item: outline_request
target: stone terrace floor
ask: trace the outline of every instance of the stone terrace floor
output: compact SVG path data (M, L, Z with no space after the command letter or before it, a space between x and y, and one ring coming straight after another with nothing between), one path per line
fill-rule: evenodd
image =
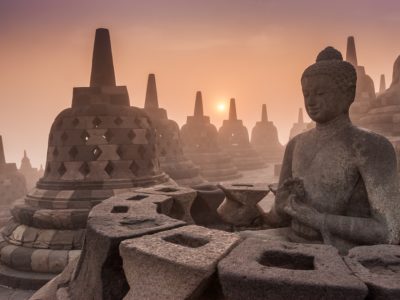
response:
M241 171L243 176L241 178L231 181L234 182L241 183L245 183L266 182L270 184L278 182L278 178L273 176L274 165L270 163L266 168L248 171ZM32 296L35 291L19 290L12 289L0 285L0 300L28 300ZM260 202L260 206L265 210L263 211L268 211L272 204L274 199L274 198L271 192Z

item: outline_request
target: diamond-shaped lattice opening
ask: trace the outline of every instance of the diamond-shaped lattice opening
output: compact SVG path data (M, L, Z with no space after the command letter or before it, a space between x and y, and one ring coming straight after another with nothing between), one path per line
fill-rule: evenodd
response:
M144 148L141 144L138 149L138 153L142 159L143 158L144 158L146 151L145 146Z
M134 175L137 175L137 171L138 172L140 168L139 167L135 161L133 161L129 168L130 168L130 169Z
M112 139L114 136L114 135L111 130L107 130L103 136L104 139L109 143L110 143Z
M88 132L85 130L84 130L81 135L81 137L84 141L88 141L90 136Z
M114 169L114 166L112 162L110 161L105 168L106 173L111 176Z
M55 147L53 151L53 156L56 157L59 155L59 152L57 147Z
M62 176L66 173L67 169L65 168L64 163L61 163L61 164L57 171L58 171L59 175Z
M120 126L123 122L122 118L118 117L114 120L114 123L118 126Z
M89 174L90 170L89 166L86 162L84 163L83 163L79 169L79 171L83 176L87 176Z
M74 121L73 119L72 124L74 127L78 126L80 122L78 118L74 118Z
M120 158L122 158L123 152L122 147L119 146L116 150L116 152Z
M66 132L62 132L64 133L61 135L61 139L64 143L68 138L68 134Z
M92 152L91 150L94 160L97 160L100 156L102 154L102 150L97 146L96 147L92 149Z
M95 117L92 122L92 123L96 129L97 127L98 129L99 125L103 122L102 121L99 117Z
M136 136L136 132L135 134L134 130L130 130L128 134L128 138L132 141Z
M68 152L71 158L76 158L76 157L78 153L77 147L73 146L74 147L70 148L69 152Z

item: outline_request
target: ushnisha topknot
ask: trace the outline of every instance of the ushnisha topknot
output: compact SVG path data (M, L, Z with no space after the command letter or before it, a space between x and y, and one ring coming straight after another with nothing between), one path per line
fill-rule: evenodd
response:
M354 88L354 94L355 92L357 77L356 71L353 65L343 60L343 56L339 51L332 47L327 47L319 53L314 64L310 66L303 72L302 79L305 77L319 75L324 75L328 76L337 84L338 88L344 92L348 92L350 88Z

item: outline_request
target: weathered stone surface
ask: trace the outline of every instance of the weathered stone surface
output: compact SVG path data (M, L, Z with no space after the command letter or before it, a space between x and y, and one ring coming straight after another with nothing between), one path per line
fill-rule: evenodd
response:
M177 300L182 299L194 299L202 294L207 287L211 276L215 273L218 261L226 255L239 239L237 235L196 226L186 226L180 228L142 237L137 239L126 240L120 244L120 251L123 258L125 272L130 288L129 292L124 299L172 299Z
M350 120L348 111L355 97L357 76L355 68L349 63L344 61L340 52L330 46L318 54L317 62L305 69L301 80L306 109L311 119L316 122L316 127L293 138L287 145L282 167L278 190L273 208L263 219L268 225L274 227L291 227L288 239L295 242L332 244L345 254L353 246L376 244L398 244L400 240L400 219L399 182L397 174L395 152L392 145L385 137L354 126Z
M111 300L123 298L129 289L122 267L122 260L119 255L118 246L123 240L174 228L185 224L185 223L162 214L157 213L157 209L165 210L172 205L172 198L161 195L137 193L129 193L110 198L93 208L89 216L85 244L73 279L68 285L68 291L71 298L77 300L96 299Z
M308 299L364 299L367 294L367 288L362 282L352 275L335 248L324 245L313 245L266 241L249 238L243 242L218 264L218 272L224 295L226 299L235 300L250 299L254 300L263 299Z
M141 109L130 106L128 92L126 86L116 86L109 33L107 29L99 28L96 33L93 55L91 79L89 87L74 88L71 107L64 110L56 117L50 130L45 171L43 177L37 182L36 187L27 194L23 203L17 203L12 210L13 217L12 226L16 220L20 226L11 230L11 234L3 233L4 238L8 243L23 247L17 249L17 254L25 253L20 258L12 259L8 266L17 269L24 269L29 266L27 253L36 249L51 249L55 251L49 254L48 272L61 272L68 261L68 250L79 250L82 245L82 235L90 209L104 200L118 193L121 189L128 191L140 187L146 187L162 183L175 184L160 168L158 159L156 130L147 114ZM2 144L0 150L0 192L3 198L3 171L14 169L16 177L16 166L3 163ZM34 230L29 229L29 235L24 233L29 228L40 229L35 237ZM28 164L27 158L23 161Z
M217 211L221 218L226 222L233 225L242 226L251 225L257 218L261 216L261 213L256 204L263 199L270 191L268 184L258 183L254 183L250 184L246 183L224 183L218 185L224 192L226 197L222 204L218 207Z
M196 190L197 194L190 211L192 217L197 225L201 225L206 226L210 225L221 224L222 220L218 214L217 209L225 198L225 194L221 189L214 185L208 184L198 185L193 187L194 190Z
M400 299L400 246L396 245L375 245L373 246L364 246L356 247L350 250L348 255L345 257L345 261L355 276L356 276L367 285L369 290L368 299L380 299L391 300Z
M196 197L196 191L192 189L178 186L168 186L158 185L158 186L147 188L142 188L137 190L138 193L152 194L157 195L163 195L171 197L173 200L173 205L168 215L173 218L179 219L184 221L188 223L194 223L190 213L193 202Z

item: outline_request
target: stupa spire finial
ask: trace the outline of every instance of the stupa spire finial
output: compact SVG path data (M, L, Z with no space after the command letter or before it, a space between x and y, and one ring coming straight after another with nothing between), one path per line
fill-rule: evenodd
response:
M98 28L96 31L93 51L92 64L90 84L91 87L108 86L115 86L116 84L113 62L112 52L111 47L110 35L108 29L102 28Z

